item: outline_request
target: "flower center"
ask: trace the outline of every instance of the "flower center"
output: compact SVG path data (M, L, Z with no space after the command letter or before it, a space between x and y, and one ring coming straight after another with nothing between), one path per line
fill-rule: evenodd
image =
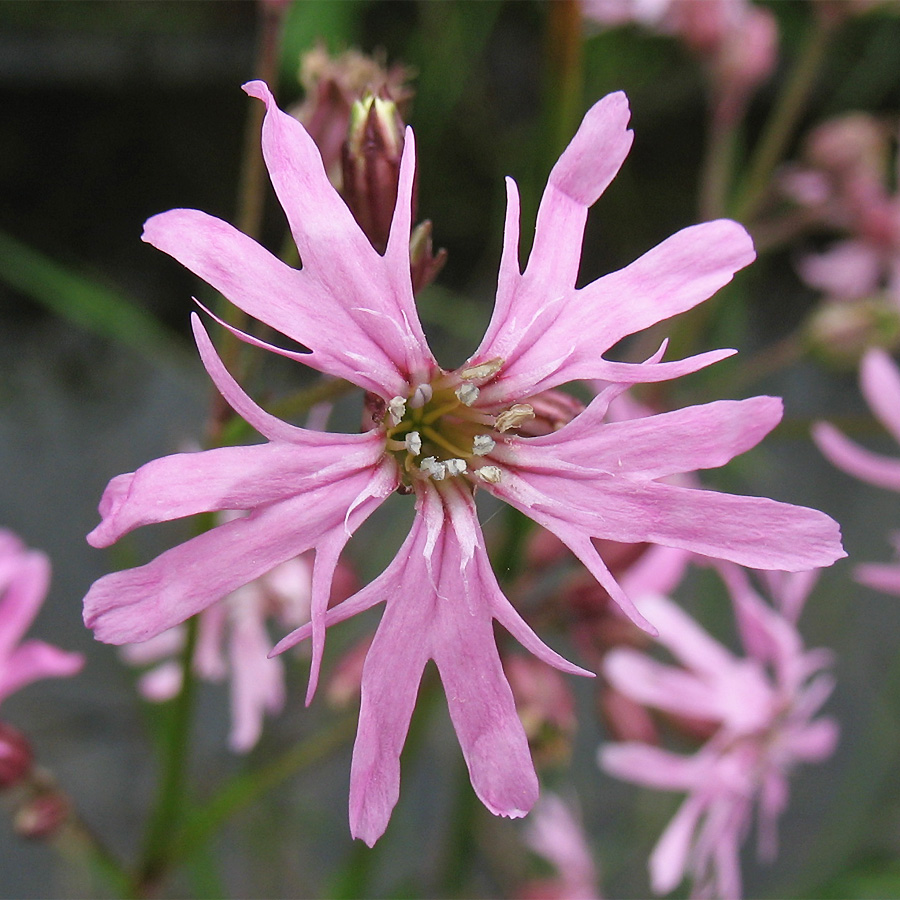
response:
M387 450L393 454L400 465L404 487L410 490L416 480L429 479L436 481L463 476L490 483L499 483L503 471L489 459L498 442L504 440L503 434L534 417L533 409L525 404L517 404L499 412L479 408L479 386L495 376L504 362L498 359L452 372L438 372L430 381L417 384L407 398L395 397L388 403L383 422Z

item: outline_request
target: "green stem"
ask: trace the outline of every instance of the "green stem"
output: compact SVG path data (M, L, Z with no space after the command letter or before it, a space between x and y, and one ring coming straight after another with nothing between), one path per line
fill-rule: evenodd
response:
M191 813L171 848L170 860L187 858L201 847L224 824L233 816L248 807L296 773L328 757L347 741L354 732L356 715L349 715L340 719L328 729L317 732L265 766L250 770L235 777L207 804Z
M722 217L726 213L731 186L737 140L737 129L734 121L718 114L713 109L708 127L704 161L700 181L699 211L701 220L710 220Z
M251 101L245 127L238 194L236 219L239 230L253 238L259 238L263 220L266 182L266 173L260 145L260 133L265 111L264 105L257 101ZM277 79L279 50L283 12L270 4L258 3L260 24L255 71L255 77L273 86ZM226 329L220 337L220 354L225 365L240 382L243 373L240 367L240 339ZM218 311L225 322L240 330L247 331L247 315L235 305L220 297ZM215 419L225 421L230 417L231 411L223 401L216 410Z
M54 845L67 858L85 863L99 880L105 881L111 889L114 895L132 900L138 897L139 893L131 875L122 864L100 841L76 814L72 813L59 834L54 838Z
M574 0L555 0L546 6L547 24L545 47L546 70L547 74L544 101L544 116L547 140L544 142L550 165L554 163L573 136L582 113L583 81L583 37L580 4Z
M172 705L163 750L162 772L156 806L149 823L142 863L139 869L139 887L146 889L159 879L170 862L175 848L173 838L178 831L184 813L185 787L191 719L195 683L193 661L198 629L197 618L193 617L186 622L187 635L181 662L182 680L181 690Z
M806 39L778 98L774 110L752 155L742 195L735 212L735 218L743 222L750 221L756 214L768 191L772 173L784 154L813 88L837 20L826 15L815 15L814 23L807 33Z

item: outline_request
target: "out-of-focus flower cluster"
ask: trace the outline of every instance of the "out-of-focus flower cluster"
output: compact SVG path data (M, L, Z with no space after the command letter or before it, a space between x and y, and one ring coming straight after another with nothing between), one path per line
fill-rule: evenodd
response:
M666 664L645 653L623 647L609 652L602 671L617 690L639 704L661 712L685 736L707 735L693 755L672 752L647 742L630 741L604 745L599 756L602 767L614 776L656 789L688 794L651 855L649 863L652 888L661 895L675 889L686 875L692 882L692 896L733 899L741 896L740 850L757 809L758 853L763 860L773 859L777 849L777 822L788 803L788 777L799 763L821 761L831 755L837 739L837 725L829 717L816 717L833 688L828 651L805 649L795 623L815 579L814 573L771 573L765 579L776 604L767 603L755 590L745 569L720 563L719 570L730 593L744 655L737 656L712 637L680 607L665 596L649 594L640 599L641 608L659 624L658 644L670 652L677 665Z

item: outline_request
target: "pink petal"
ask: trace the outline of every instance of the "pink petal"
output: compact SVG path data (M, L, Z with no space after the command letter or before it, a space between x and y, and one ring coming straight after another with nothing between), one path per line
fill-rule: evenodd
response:
M138 688L142 697L151 702L164 702L173 698L180 692L182 685L182 669L180 664L173 660L168 660L153 668L140 677L138 681Z
M630 113L626 96L619 91L602 99L588 111L577 133L552 170L541 203L535 228L535 241L525 276L520 275L518 260L519 230L519 202L515 183L507 178L508 205L496 304L490 324L474 359L506 358L513 336L522 326L537 317L548 297L573 292L579 267L583 234L588 210L616 175L631 146L633 135L627 128Z
M705 758L697 756L684 756L653 746L637 742L622 742L602 745L598 755L598 761L603 770L614 777L651 788L674 791L691 791L701 786L709 780L714 767Z
M400 170L397 201L387 254L383 259L373 248L328 179L316 145L296 119L279 110L267 86L260 80L243 85L246 92L267 104L262 133L262 149L272 183L287 217L309 282L309 292L335 308L327 311L346 319L359 343L351 348L367 359L385 357L406 376L436 367L418 320L410 276L409 248L411 205L415 159L414 140L411 129L407 130ZM349 333L333 332L338 339L335 349L345 352L351 343ZM375 356L363 348L363 342L374 347Z
M23 687L37 680L50 677L69 677L78 673L84 665L84 658L81 654L66 652L41 641L29 640L17 647L8 658L0 662L0 702Z
M812 427L812 437L822 453L836 466L851 475L874 485L896 491L900 491L900 460L873 453L859 446L845 437L842 433L828 423L821 422Z
M166 552L144 566L107 575L95 582L85 598L85 622L100 640L110 643L126 643L144 640L184 620L282 562L323 542L328 533L347 539L393 488L395 475L377 470L351 472L344 478L274 504L261 507L248 516L222 524Z
M210 377L220 392L235 412L263 436L273 441L296 442L302 443L309 442L310 435L309 431L287 423L268 413L258 406L243 390L228 372L218 355L197 313L191 313L191 323L193 332L202 361Z
M854 571L854 578L860 583L876 590L895 595L900 596L900 562L890 564L864 564L856 567Z
M602 359L602 355L624 337L695 306L729 282L736 271L753 261L752 241L740 225L724 220L687 228L668 239L623 270L607 275L578 291L569 289L568 293L538 285L531 319L527 318L530 303L521 300L530 288L527 270L514 305L516 315L494 341L479 348L473 361L499 357L506 360L501 379L506 397L518 398L577 379L630 380L661 380L664 370L633 367L633 378L624 377L628 367ZM720 351L716 357L705 357L694 369L723 356Z
M603 672L615 688L641 705L649 706L679 715L716 722L721 721L721 706L717 692L710 686L696 676L682 669L662 664L647 656L628 648L616 648L607 654L604 661ZM665 632L661 623L654 621L662 636Z
M860 379L862 391L871 409L898 442L900 442L900 372L890 356L882 349L872 349L867 352L862 361L860 371Z
M862 241L849 240L836 243L825 252L805 255L796 262L800 278L809 285L836 297L851 300L863 298L877 290L882 266L878 252Z
M571 547L573 529L587 535L628 543L650 542L683 549L711 557L729 560L753 568L791 571L826 566L843 556L838 525L822 512L761 498L738 496L653 482L639 482L607 476L585 470L582 475L561 468L556 473L521 470L490 490L556 534Z
M353 837L362 839L371 847L383 833L399 796L400 778L400 755L406 736L424 666L429 657L428 615L434 600L426 595L413 596L413 602L389 603L367 655L363 670L361 703L356 741L354 746L350 780L350 827ZM386 572L378 580L383 590L392 587L400 598L402 573Z
M356 285L347 280L344 292L335 294L318 283L307 269L298 271L284 264L253 240L225 222L196 210L176 209L152 217L144 225L143 240L170 255L209 284L242 310L311 350L302 360L311 367L348 380L370 391L389 396L403 392L406 382L393 357L375 341L375 333L388 336L384 343L390 346L402 343L397 329L373 328L372 315L352 310L353 298L367 284L362 273L344 273L343 278L356 279Z
M191 453L184 453L153 460L134 472L112 478L100 502L102 521L87 537L94 547L108 547L123 535L140 526L182 518L204 512L227 510L245 510L280 501L343 479L350 472L372 467L383 452L383 441L375 434L351 437L369 438L365 442L341 440L341 436L321 433L319 445L300 446L273 442L257 445L226 447Z
M8 560L9 570L6 586L0 599L0 663L11 655L38 613L48 591L50 579L50 562L44 553L23 549Z
M526 465L535 465L542 459L538 449L552 448L557 459L614 475L651 479L720 466L759 443L780 421L783 410L781 399L769 397L757 397L741 401L720 401L631 420L603 423L604 405L596 400L571 422L558 431L545 436L522 441L516 448L515 457ZM546 458L550 466L554 460Z
M704 810L704 803L702 798L690 794L682 804L657 843L648 860L653 891L658 894L667 894L676 888L684 878L691 842L700 817Z
M233 607L233 617L229 651L231 674L231 696L232 726L229 739L230 747L237 752L247 752L255 746L261 734L264 714L279 712L283 707L285 699L284 668L281 659L268 659L271 643L265 628L262 611L236 603Z

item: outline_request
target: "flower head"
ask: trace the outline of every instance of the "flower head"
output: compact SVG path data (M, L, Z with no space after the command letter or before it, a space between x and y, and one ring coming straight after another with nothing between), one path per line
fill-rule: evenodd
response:
M638 702L679 718L707 723L713 734L692 757L638 742L609 743L600 750L601 767L617 777L657 789L684 792L688 795L652 852L649 862L652 888L659 894L673 891L687 874L693 881L693 896L714 896L730 900L741 896L739 852L757 807L760 857L772 860L777 850L777 821L788 802L788 776L798 763L820 761L831 754L837 739L837 726L830 718L814 718L834 687L831 676L821 671L830 664L830 655L823 650L806 651L792 620L765 602L754 590L745 572L734 565L720 569L730 590L746 657L735 656L670 600L660 595L643 597L641 606L660 628L659 640L680 665L667 665L634 650L621 648L609 654L603 671L618 690ZM778 604L792 615L806 597L798 596L797 587L808 590L813 584L808 580L784 579L776 585Z
M24 634L35 618L48 590L50 575L50 562L42 552L28 549L13 533L0 529L0 703L16 691L36 680L51 677L69 677L81 670L84 660L80 654L63 651L40 640L22 640Z
M495 311L480 346L462 367L448 371L438 365L425 340L413 298L409 250L415 149L410 128L404 138L396 206L385 251L376 252L330 184L315 144L297 121L279 110L265 83L251 81L244 90L267 103L261 143L267 166L299 250L303 269L290 268L227 223L195 210L170 210L147 221L143 238L198 274L244 311L309 349L307 353L278 349L246 334L244 338L367 391L373 426L363 434L329 434L288 425L260 409L226 372L198 318L194 333L206 370L233 408L268 440L264 444L169 456L113 479L100 502L102 520L88 540L104 547L137 526L222 509L251 510L248 516L218 526L136 569L111 574L97 581L85 599L85 620L101 640L117 643L144 640L183 620L291 557L315 548L310 623L283 639L277 651L312 636L312 670L307 698L315 691L327 626L382 602L386 609L364 665L360 717L351 775L351 831L371 844L382 834L399 793L399 759L424 665L435 660L475 791L493 813L524 816L538 797L537 779L492 634L495 618L531 652L565 672L586 674L542 643L505 598L490 567L473 499L476 487L494 493L557 535L587 566L632 619L652 629L612 577L591 542L591 536L675 546L761 568L801 569L829 564L842 554L836 524L821 513L768 500L689 489L657 481L673 473L718 466L757 443L781 418L781 402L772 398L713 403L632 422L604 423L607 406L624 384L665 380L692 372L731 354L721 350L674 362L661 362L663 349L642 365L608 361L603 355L622 338L694 306L714 293L755 256L744 228L727 220L684 229L624 269L575 289L586 213L618 171L631 145L626 97L614 93L594 105L551 173L538 213L533 248L524 273L518 264L519 204L515 182L507 180L508 205ZM342 604L326 608L338 557L350 537L386 496L397 489L414 495L418 515L398 555L378 578ZM579 415L556 432L528 438L532 396L576 379L602 379L612 384Z

